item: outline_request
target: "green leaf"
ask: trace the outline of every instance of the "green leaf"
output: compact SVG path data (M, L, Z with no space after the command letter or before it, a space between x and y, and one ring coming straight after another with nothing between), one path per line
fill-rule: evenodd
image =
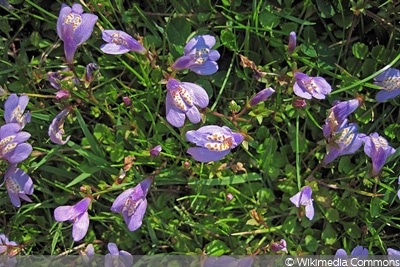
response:
M236 40L237 39L235 35L232 31L228 30L221 30L221 32L220 39L222 44L228 48L234 51L237 51L237 47Z
M312 252L316 252L318 248L318 240L313 237L314 236L308 235L305 238L305 244L307 251Z
M331 4L331 2L330 1L322 0L318 0L316 1L318 9L320 12L320 16L323 18L331 18L334 14L335 16L335 10Z
M359 204L356 198L354 197L346 197L348 198L337 199L337 200L335 203L336 208L340 211L344 212L345 213L350 217L354 217L357 216L359 209Z
M226 244L220 240L213 240L205 246L205 251L207 255L214 256L218 256L223 255L230 252L230 250Z
M337 233L330 223L328 223L322 233L321 237L325 244L326 245L332 245L336 242L338 234Z
M89 143L91 149L97 156L104 157L104 154L99 145L97 141L94 136L93 136L89 130L78 109L75 109L75 113L79 124L86 138Z
M363 43L358 42L358 43L353 44L352 48L352 52L355 57L359 59L365 59L369 52L368 46Z
M336 209L330 208L328 208L325 213L325 217L328 221L329 222L338 222L339 220L339 213Z
M373 197L371 200L370 207L370 214L372 218L376 218L380 216L382 208L382 207L386 202L383 200L377 197Z
M166 27L166 31L167 37L170 43L173 44L180 45L184 46L191 32L191 26L189 22L184 18L171 18L169 22Z
M301 44L300 47L301 47L301 51L306 55L312 57L317 57L317 53L315 49L312 45L308 44Z
M342 224L345 231L349 236L355 239L357 239L361 237L362 230L360 228L355 222L344 222L340 223Z

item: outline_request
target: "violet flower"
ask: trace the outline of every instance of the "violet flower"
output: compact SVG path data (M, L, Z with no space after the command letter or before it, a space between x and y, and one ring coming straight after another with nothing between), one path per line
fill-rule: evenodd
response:
M292 54L296 46L296 33L292 31L291 33L290 31L289 38L288 46L287 50L288 48L288 53L291 54Z
M327 165L328 164L338 157L344 155L352 154L358 150L361 146L363 142L362 139L364 135L357 132L358 126L355 124L351 123L348 125L343 125L338 131L332 139L330 143L328 143L329 147L328 146L329 151L325 156L323 160L323 164Z
M322 126L324 138L330 138L332 134L336 133L339 128L345 124L347 124L347 117L352 113L360 106L361 102L362 101L358 98L350 100L341 102L342 101L335 101L332 108L328 111L328 115L325 121L325 125Z
M166 117L168 122L172 125L179 128L183 126L185 119L185 115L193 123L200 123L201 117L200 113L197 107L204 108L208 106L209 100L207 93L202 87L193 83L187 82L181 82L175 79L169 78L167 85L166 108Z
M354 248L351 253L350 256L368 256L368 251L367 249L362 247L363 246L358 246ZM338 249L336 252L335 256L347 256L347 254L345 250L343 249Z
M368 136L363 137L362 140L364 143L364 151L368 157L372 158L372 171L371 176L377 176L381 170L387 158L397 151L389 145L386 139L381 136L377 133L373 133Z
M270 97L275 91L275 90L270 87L268 88L266 88L257 93L257 94L250 99L249 104L252 107L258 104L259 103L264 101Z
M152 182L152 178L146 178L133 188L127 189L116 198L111 208L111 211L119 213L122 213L125 221L130 231L134 231L138 229L142 224L143 217L147 207L147 201L146 196L148 192L150 186Z
M394 256L398 259L399 256L400 258L400 251L390 248L387 248L387 254L390 256Z
M87 211L89 206L91 202L91 198L86 197L80 201L72 206L61 206L57 207L54 211L54 216L55 220L59 222L68 221L72 222L73 226L72 233L73 240L76 242L84 238L87 232L89 225L89 216Z
M95 78L95 73L99 68L97 64L93 62L91 63L89 63L86 67L85 79L86 83L90 83L89 84L93 82Z
M158 145L156 146L150 150L150 156L155 157L159 155L162 149L161 145Z
M103 44L100 48L104 53L109 54L123 54L132 51L144 54L148 51L140 43L131 36L125 32L118 30L102 30L102 36L103 40L107 42L107 44Z
M16 123L8 123L0 127L0 159L6 160L10 163L15 164L21 162L27 158L31 154L32 150L32 146L24 141L29 139L31 135L27 132L20 132L21 126Z
M64 49L66 60L68 64L72 64L77 47L83 43L89 38L92 33L95 24L98 18L95 14L83 13L83 9L81 5L77 3L73 3L72 8L64 4L62 4L59 16L57 22L57 33L60 38L64 43Z
M28 202L33 202L27 195L32 195L34 190L33 183L29 175L27 175L24 171L19 168L17 168L15 164L11 164L8 168L5 174L5 182L9 197L12 203L16 207L20 207L21 203L20 198Z
M294 75L296 81L293 87L294 93L298 96L306 99L310 99L313 97L317 99L325 99L325 95L329 94L331 91L331 86L324 78L320 77L310 77L303 73L299 72L295 72Z
M26 124L30 122L31 116L29 111L24 114L25 109L29 101L29 97L25 95L23 95L19 97L15 94L11 94L7 99L4 104L4 118L6 123L18 123L21 127L22 130Z
M64 124L64 121L68 114L69 114L70 110L71 109L67 108L63 110L53 119L53 120L49 127L48 132L50 139L53 143L63 145L69 141L70 137L71 136L67 136L65 140L62 140L62 135L65 133L63 128Z
M10 251L10 248L15 247L19 246L18 245L17 243L13 241L9 241L9 240L4 234L0 234L0 255L5 254L11 255L15 255L16 253L12 251Z
M397 193L398 198L400 199L400 188ZM400 175L398 179L398 183L400 186Z
M400 95L400 70L392 68L390 68L385 71L379 75L374 78L375 82L373 83L381 87L381 90L377 93L376 97L376 101L379 102L385 102L386 100L394 98Z
M108 249L110 253L109 253L105 255L105 262L104 266L111 267L111 266L116 267L131 267L133 264L133 256L129 253L123 250L119 251L117 245L114 243L108 243Z
M201 162L205 162L216 161L221 159L227 155L231 150L239 145L243 140L244 136L238 133L233 133L229 127L223 126L223 127L212 125L202 127L197 130L191 130L186 133L186 139L190 142L194 143L199 147L193 147L188 149L187 153L193 156L194 159Z
M313 199L311 198L312 194L312 190L310 186L305 186L302 190L290 198L290 200L298 209L301 205L305 207L305 215L309 220L313 220L314 214Z
M282 251L286 253L288 253L287 249L287 245L285 240L283 239L281 239L279 243L274 243L270 245L270 250L271 250L276 253L277 252Z
M90 264L90 262L94 260L94 258L95 254L93 244L88 244L85 250L84 251L80 251L79 253L81 257L83 262L86 264Z
M210 35L200 35L192 38L186 45L184 49L184 55L176 60L171 67L173 70L188 69L200 75L210 75L215 73L218 69L218 65L215 61L219 59L221 54L216 50L210 50L215 45L216 41L215 37Z

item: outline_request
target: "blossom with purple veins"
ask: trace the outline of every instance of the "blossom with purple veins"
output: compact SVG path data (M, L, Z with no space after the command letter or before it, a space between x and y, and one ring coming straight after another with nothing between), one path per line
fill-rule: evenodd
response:
M133 257L130 253L123 250L119 251L117 245L114 243L108 243L108 249L110 253L109 253L105 255L105 261L104 266L123 267L129 267L133 265Z
M58 72L50 72L47 74L47 78L53 88L57 89L58 91L56 94L55 98L58 100L62 98L66 98L69 97L69 91L67 90L62 89L61 81L67 78L68 77L62 74L63 73L56 71ZM74 83L78 83L79 81L74 80L74 78L72 78L72 80ZM69 71L69 69L64 70L67 71Z
M215 73L218 69L218 65L215 61L219 59L221 54L216 50L210 49L215 45L216 41L215 37L210 35L199 35L192 38L186 45L184 49L184 55L176 60L171 67L173 70L188 69L200 75L210 75Z
M262 90L252 97L249 102L249 105L253 107L254 106L261 102L262 102L269 98L275 91L275 90L270 87Z
M64 121L68 114L69 114L70 110L71 109L67 108L63 110L53 119L53 120L49 127L48 132L50 139L53 143L63 145L69 141L70 137L71 136L67 136L65 140L62 140L64 132L63 125L64 127Z
M92 33L94 26L98 18L95 14L83 13L83 9L81 5L77 3L72 4L72 8L65 4L62 4L59 16L57 22L57 33L59 37L64 43L64 49L66 60L68 64L72 64L77 47L83 43L89 38Z
M33 202L27 195L32 195L34 190L33 183L29 175L19 168L17 168L15 164L11 164L8 168L5 174L5 182L9 197L12 203L16 207L20 207L21 203L20 198L28 202Z
M288 48L288 53L291 54L292 54L296 46L296 33L292 31L291 33L290 31L289 38L288 46L287 50Z
M0 158L8 161L9 163L14 164L21 162L27 158L31 154L32 150L32 146L24 142L29 139L31 135L27 132L21 132L21 126L17 123L8 123L0 127Z
M390 155L394 154L396 150L389 145L386 139L381 136L377 133L373 133L368 136L365 136L361 139L364 143L364 151L368 157L372 158L372 171L371 175L374 176L378 175L382 168L386 160Z
M276 253L277 252L282 251L286 253L288 253L287 249L287 245L285 240L283 239L281 239L279 243L274 243L270 245L270 250L271 250Z
M151 156L155 157L159 155L162 149L161 145L158 145L156 146L150 150L150 156Z
M131 36L125 32L118 30L102 30L102 39L108 43L102 45L100 48L104 53L109 54L123 54L132 51L144 54L148 51L140 43Z
M312 190L310 186L305 186L303 189L289 199L297 208L300 208L300 206L304 206L305 208L305 216L310 220L312 220L314 216L314 211L312 195Z
M360 98L350 100L346 101L335 101L332 108L328 111L328 115L324 125L322 126L324 138L330 138L332 134L336 133L339 128L345 124L347 124L347 117L357 109L360 105L362 101Z
M187 152L189 154L196 160L201 162L205 162L216 161L221 159L227 155L231 150L239 145L244 140L244 136L239 133L235 133L231 131L231 129L223 125L223 127L212 125L202 127L197 130L191 130L186 133L186 139L191 142L197 145L199 147L193 147L188 149Z
M298 96L306 99L310 99L313 97L317 99L325 99L325 96L331 92L331 86L324 78L320 77L311 77L303 73L299 72L295 72L294 75L296 81L293 87L294 93Z
M344 155L352 154L356 152L361 146L363 142L362 139L364 135L357 133L358 127L355 123L351 123L347 125L344 125L336 132L331 141L328 145L328 152L325 156L323 160L323 164L327 165L328 164L338 157Z
M183 126L185 119L185 115L193 123L199 123L201 119L200 113L197 107L203 108L207 107L209 102L209 98L206 91L201 87L193 83L187 82L181 82L175 79L169 78L167 85L166 108L166 117L168 122L172 125L179 128Z
M119 213L122 213L125 221L130 231L134 231L138 229L142 225L142 221L147 207L147 201L146 197L150 186L152 182L152 178L146 178L133 188L127 189L116 198L111 208L111 211Z
M19 97L15 94L11 94L7 99L4 104L4 118L6 123L18 123L21 127L22 130L26 124L30 122L31 116L29 111L24 114L25 109L29 101L29 97L25 95L23 95Z
M76 242L84 238L87 232L89 225L89 216L87 211L90 204L92 200L88 197L86 197L80 201L72 206L61 206L57 207L54 211L54 216L55 220L59 222L68 221L72 222L73 226L72 233L73 240Z
M375 81L374 84L380 86L381 90L377 93L376 97L376 101L379 102L384 102L387 100L397 97L400 93L400 70L392 68L390 68L385 71L379 75L374 78Z

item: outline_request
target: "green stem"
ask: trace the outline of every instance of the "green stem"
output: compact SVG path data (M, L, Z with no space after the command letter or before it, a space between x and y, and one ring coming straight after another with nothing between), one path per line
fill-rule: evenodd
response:
M233 66L233 64L235 57L232 57L232 59L229 66L227 73L220 90L214 103L210 109L212 111L214 110L220 99L224 90L228 80Z
M295 142L296 148L296 171L297 183L299 191L300 191L301 187L301 183L300 168L300 163L299 146L299 114L297 114L296 119L296 138Z

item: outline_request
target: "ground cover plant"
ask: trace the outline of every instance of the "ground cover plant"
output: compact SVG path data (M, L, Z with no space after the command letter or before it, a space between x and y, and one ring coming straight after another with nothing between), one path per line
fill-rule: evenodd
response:
M2 1L0 22L1 40L0 81L2 98L0 138L2 183L0 190L0 253L8 255L75 255L81 253L119 255L127 265L131 264L129 254L240 255L299 255L398 254L400 221L399 133L400 57L398 21L400 6L396 1L321 1L317 0L299 1L204 1L103 1L76 2L16 0Z

